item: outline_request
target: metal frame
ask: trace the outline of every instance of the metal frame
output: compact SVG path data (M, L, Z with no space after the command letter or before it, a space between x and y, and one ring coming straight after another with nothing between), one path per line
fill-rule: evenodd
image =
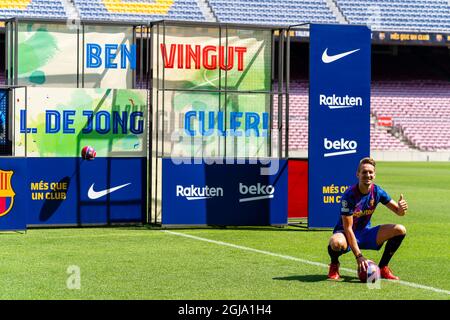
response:
M158 192L161 187L159 176L161 168L159 162L165 157L164 150L164 130L165 92L173 91L184 92L199 92L218 93L219 108L222 107L222 97L225 101L224 110L226 114L226 101L228 93L253 94L265 94L269 96L269 114L270 118L268 137L268 157L272 157L284 159L288 158L288 140L287 131L289 127L289 104L286 100L285 124L283 124L283 100L289 92L288 85L289 77L290 49L289 44L290 38L286 38L286 31L290 27L276 26L265 26L238 24L199 22L188 22L162 20L149 23L152 31L150 53L150 68L152 97L150 105L149 119L155 121L149 130L151 142L149 152L150 169L148 175L149 187L149 221L154 224L160 224L162 219L158 215L158 211L162 212L162 202L158 202ZM161 39L165 44L166 27L182 27L217 28L220 46L224 32L226 39L226 46L228 46L228 29L247 30L271 30L271 49L270 86L270 90L233 90L227 86L227 77L225 74L225 86L222 86L221 76L218 89L209 90L201 89L182 89L166 87L165 80L165 68L160 59L160 55L154 56L153 48L156 41L158 51ZM278 119L277 123L278 143L276 155L273 154L272 145L272 127L274 106L278 110ZM276 62L278 65L278 87L274 88ZM278 60L275 59L275 42L279 41ZM221 157L227 158L226 142L219 141L219 144L224 143L224 153ZM225 65L228 61L228 50L225 50ZM274 95L278 97L276 107L274 104ZM283 137L285 141L285 150L283 150ZM158 75L158 79L154 79L154 75ZM164 112L160 119L160 111ZM152 173L154 164L156 170ZM219 69L219 76L223 72ZM158 108L162 103L161 110ZM151 163L156 160L156 164Z
M297 24L289 26L286 31L287 35L287 40L286 63L286 82L285 93L286 105L285 136L285 157L289 160L289 101L290 93L289 89L290 83L290 54L291 34L291 30L299 29L301 27L310 25L310 23L304 23L300 24Z
M139 85L145 84L145 89L149 90L148 98L149 104L147 127L148 155L148 170L147 177L148 181L147 222L152 222L152 195L158 192L157 183L153 186L152 179L159 174L158 159L164 157L164 144L159 148L159 138L160 117L158 107L160 103L159 91L163 92L161 99L164 113L164 91L218 92L219 109L223 98L226 100L224 106L226 110L226 101L228 93L253 94L266 94L270 97L269 108L268 150L267 157L288 158L289 105L290 57L290 30L310 23L288 26L256 25L229 23L203 22L194 22L163 20L142 23L142 21L112 22L88 20L82 20L77 31L78 42L76 47L79 53L81 40L84 44L84 27L88 25L111 26L124 26L133 27L133 44L140 44L139 53L139 70L133 70L133 88L136 87L136 76L139 75ZM219 81L219 90L183 89L167 88L165 84L165 71L163 66L162 75L162 81L154 81L153 75L160 73L160 66L159 55L153 57L153 48L156 40L159 48L159 35L155 41L155 30L159 33L161 26L163 29L163 41L165 41L165 26L183 27L218 28L220 42L224 31L228 47L228 29L249 30L270 30L272 34L271 49L270 90L234 90L227 87L227 76L225 76L225 86L222 88L222 80ZM8 85L18 85L18 54L17 50L18 38L18 22L66 24L66 19L39 19L15 18L5 20L6 31L9 26L14 32L10 32L10 38L5 43L5 63ZM276 107L278 112L278 118L276 130L278 134L278 147L274 155L272 148L273 128L273 115ZM82 55L82 65L80 70L80 58L78 53L77 77L77 87L84 87L84 49ZM275 62L275 45L278 40L279 45L278 50L278 60ZM157 223L157 209L155 204L155 219L152 223ZM228 64L228 50L226 50L225 63ZM274 82L277 77L278 86L274 89ZM283 115L283 99L285 99L285 111ZM274 105L274 96L277 96L277 105ZM156 70L153 69L154 59L156 59ZM278 74L274 74L277 62ZM154 155L156 160L156 164L152 163ZM157 93L153 102L153 92ZM148 46L144 51L144 42ZM164 130L164 120L161 126ZM283 151L283 136L285 143ZM156 146L153 141L155 135ZM225 141L225 155L227 154ZM286 118L283 125L283 116ZM156 168L153 173L153 164ZM140 26L139 35L137 30Z
M137 23L131 24L126 22L122 23L91 21L81 21L75 32L77 40L76 47L77 52L76 75L76 83L72 86L76 88L85 87L85 52L84 48L85 38L85 27L90 26L115 26L132 27L132 45L138 45L138 38L136 29L140 27L140 51L141 55L136 59L136 67L140 66L139 75L143 75L144 60L149 61L149 50L144 50L142 45L146 40L149 44L149 24ZM25 99L27 99L27 87L22 85L18 85L19 81L18 74L18 47L19 23L32 23L45 24L66 25L66 20L40 19L26 19L14 18L5 20L5 60L6 82L6 88L24 88L25 92ZM9 136L12 140L11 152L14 157L16 150L15 150L14 119L15 115L13 116L15 108L10 106L9 111L9 117L11 125L9 127ZM138 85L147 88L147 101L150 101L148 88L150 88L149 81L151 77L147 74L146 80L142 76ZM132 89L136 88L136 70L132 70ZM144 223L148 222L147 213L147 209L143 212L142 221ZM14 97L15 95L14 90L10 91L10 104L15 101ZM25 131L25 145L24 156L27 157L27 134ZM28 107L27 100L25 100L25 111ZM147 142L150 140L150 147L152 142L147 134ZM148 28L145 36L144 34L144 28ZM149 63L147 63L147 70L149 70ZM152 128L147 123L147 128Z

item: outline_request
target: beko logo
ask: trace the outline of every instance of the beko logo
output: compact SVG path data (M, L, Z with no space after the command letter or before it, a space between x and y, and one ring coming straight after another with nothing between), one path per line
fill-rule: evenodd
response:
M341 155L356 153L357 151L357 142L353 140L346 140L342 138L338 140L333 141L326 138L324 138L324 147L326 151L328 152L324 153L324 157L338 156Z
M250 195L250 197L247 197L239 199L239 202L245 202L254 201L273 198L274 196L275 190L274 186L270 185L264 185L260 183L258 183L255 185L246 186L245 184L241 183L239 185L239 193L244 196Z
M184 197L188 200L198 200L209 199L215 197L223 197L223 189L219 187L208 187L210 186L199 187L192 185L188 187L180 186L182 185L176 185L176 197Z
M355 107L362 106L363 102L363 101L362 97L354 97L346 95L347 96L338 96L334 94L332 96L328 96L324 94L320 94L319 97L319 103L321 106L325 106L331 109L337 109L350 108Z

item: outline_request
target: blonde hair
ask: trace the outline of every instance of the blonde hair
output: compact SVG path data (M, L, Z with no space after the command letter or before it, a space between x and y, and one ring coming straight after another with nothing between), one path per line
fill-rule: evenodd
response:
M376 163L375 160L369 157L364 157L366 158L361 159L358 166L357 172L359 172L362 165L367 164L371 164L374 168L376 167Z

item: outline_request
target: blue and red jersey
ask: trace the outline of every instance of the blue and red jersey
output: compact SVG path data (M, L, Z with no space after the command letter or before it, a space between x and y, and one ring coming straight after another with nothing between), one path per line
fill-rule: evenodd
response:
M344 230L341 216L353 216L353 231L358 231L370 227L370 221L378 203L387 204L392 198L380 187L374 184L370 188L368 193L366 194L361 193L357 184L356 184L347 189L341 199L341 206L339 219L334 229L334 232Z

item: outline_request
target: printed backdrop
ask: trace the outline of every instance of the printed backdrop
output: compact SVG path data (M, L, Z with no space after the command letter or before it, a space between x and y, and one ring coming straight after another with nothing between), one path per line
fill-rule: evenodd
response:
M90 145L94 146L98 157L117 156L132 156L137 157L146 156L147 91L143 90L109 89L84 89L32 88L16 90L15 113L15 151L17 156L40 157L78 157L83 146Z
M166 156L211 156L246 157L267 156L269 145L269 128L270 96L267 92L271 90L271 42L272 36L270 30L247 30L166 26L153 28L154 76L153 89L153 100L159 111L157 123L164 139ZM250 127L254 128L247 137L244 131ZM226 93L217 91L226 89L231 91ZM247 91L260 91L265 93L251 93ZM235 132L222 133L236 128Z
M132 88L133 69L135 69L136 58L133 46L133 26L92 26L86 25L78 34L76 29L71 29L66 24L18 23L18 85L30 86L104 88ZM126 57L123 48L127 48L130 54ZM126 62L124 69L121 64L123 58ZM96 62L95 67L89 66L95 64L89 62Z

